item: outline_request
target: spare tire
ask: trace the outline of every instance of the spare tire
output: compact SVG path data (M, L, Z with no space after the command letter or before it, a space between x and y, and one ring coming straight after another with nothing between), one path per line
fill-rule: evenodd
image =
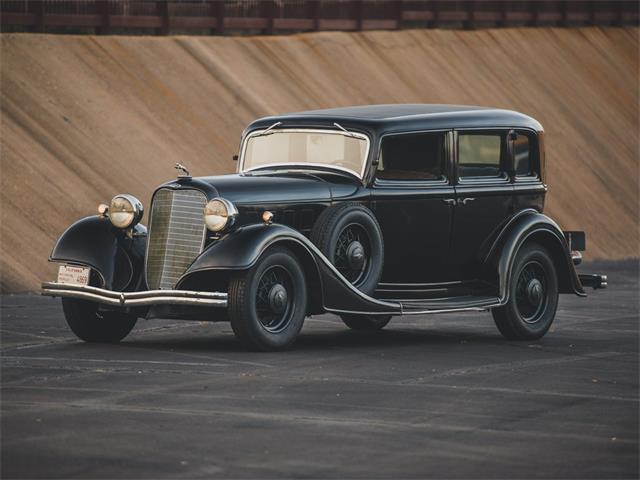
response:
M384 250L383 239L380 227L373 213L367 208L359 204L347 203L329 207L320 215L313 228L310 236L311 240L322 252L343 276L360 291L368 295L373 294L382 275L384 259Z

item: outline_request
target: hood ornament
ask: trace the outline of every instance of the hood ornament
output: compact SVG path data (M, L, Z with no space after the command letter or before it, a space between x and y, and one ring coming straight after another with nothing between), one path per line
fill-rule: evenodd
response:
M174 167L175 169L181 171L179 172L183 172L177 176L179 177L190 177L190 174L187 168L181 164L180 163L176 163Z

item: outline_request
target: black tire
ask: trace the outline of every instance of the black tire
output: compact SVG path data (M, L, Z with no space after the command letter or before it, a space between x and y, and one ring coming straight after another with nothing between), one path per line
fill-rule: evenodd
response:
M558 303L558 279L556 269L551 257L545 248L537 244L530 244L522 247L516 256L508 287L509 291L509 299L506 305L492 310L493 317L497 327L504 337L511 340L533 340L541 338L549 329L554 319Z
M137 321L137 317L125 313L112 311L100 312L96 303L84 300L77 299L63 298L62 301L63 310L66 321L69 327L77 337L86 342L95 343L117 343L126 337L134 327Z
M302 327L307 311L307 290L304 272L297 259L291 251L282 247L273 247L266 251L252 268L233 277L230 282L228 294L228 312L232 328L236 336L246 348L251 350L268 351L285 349L294 343Z
M319 217L312 230L310 238L341 274L363 293L371 295L377 286L381 276L384 262L384 250L383 239L380 227L375 217L371 211L362 205L351 203L328 207Z
M361 331L375 331L383 329L388 324L392 317L391 315L366 315L346 314L341 316L342 321L351 329Z

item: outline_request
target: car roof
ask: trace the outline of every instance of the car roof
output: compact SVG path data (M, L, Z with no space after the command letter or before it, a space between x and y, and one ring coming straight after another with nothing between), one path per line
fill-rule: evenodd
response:
M282 122L282 128L298 126L332 126L334 121L345 127L358 128L358 127L383 133L390 131L421 129L456 128L481 128L500 127L529 128L539 131L543 130L541 125L533 118L515 111L490 107L440 104L381 104L377 105L353 106L296 112L280 115L261 118L253 122L247 127L247 131L268 127L277 122Z

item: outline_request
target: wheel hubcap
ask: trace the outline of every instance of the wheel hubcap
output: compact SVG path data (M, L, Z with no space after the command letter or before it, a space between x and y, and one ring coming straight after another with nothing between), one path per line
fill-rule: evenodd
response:
M520 271L516 287L516 306L523 320L527 323L533 324L539 321L542 317L546 309L547 301L546 291L547 280L545 271L541 264L536 261L533 261L526 264Z
M269 300L269 305L272 312L276 314L282 314L286 310L288 297L287 292L284 286L278 283L273 286L270 291L268 296Z
M343 228L338 238L334 254L334 264L340 273L353 284L358 284L365 278L369 267L370 243L368 234L364 228L357 224L350 224Z
M534 305L538 305L542 298L542 283L537 279L532 279L527 286L527 298L530 304Z
M347 260L349 265L352 270L361 270L364 264L365 260L365 254L364 249L362 245L359 241L354 241L347 247Z
M255 306L257 315L260 322L264 329L271 333L279 333L287 327L291 319L293 311L292 301L293 289L293 284L291 275L285 267L280 265L276 265L265 270L261 276L259 281L255 299Z

